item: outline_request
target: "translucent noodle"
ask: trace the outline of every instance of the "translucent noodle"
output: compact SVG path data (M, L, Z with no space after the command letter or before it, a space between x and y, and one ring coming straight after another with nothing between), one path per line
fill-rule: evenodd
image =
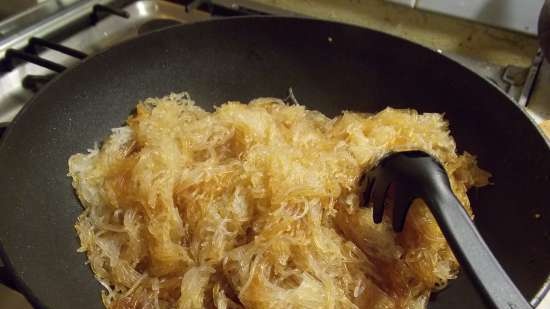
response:
M274 308L346 308L424 308L430 293L445 286L448 280L456 277L459 266L431 214L420 199L414 202L403 233L394 234L389 216L379 226L372 222L370 208L359 207L358 182L362 173L390 151L421 149L437 157L444 165L451 179L453 190L466 209L472 214L466 192L470 187L487 185L489 174L477 167L475 157L467 153L458 155L446 121L441 114L420 114L413 110L386 109L374 115L346 112L332 119L299 105L287 105L278 99L260 98L249 103L227 102L210 113L198 107L184 93L138 103L136 113L128 119L127 126L115 129L103 145L84 154L75 154L69 160L69 174L84 208L76 224L82 251L86 253L95 276L104 285L103 302L109 309Z

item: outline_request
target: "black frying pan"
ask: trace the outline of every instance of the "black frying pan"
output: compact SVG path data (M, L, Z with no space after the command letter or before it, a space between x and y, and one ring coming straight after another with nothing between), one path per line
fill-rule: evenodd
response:
M550 271L550 146L523 111L497 89L467 69L432 51L388 35L356 27L320 21L290 18L255 17L218 20L175 27L132 40L91 58L60 76L39 93L26 107L7 132L0 150L0 234L5 262L13 273L21 289L34 304L52 309L101 308L100 287L85 264L85 255L75 252L79 245L73 226L81 207L72 190L67 174L67 159L71 154L84 151L109 133L109 129L122 124L138 100L152 96L161 96L174 91L189 91L195 100L207 108L230 99L247 100L260 96L284 97L291 86L298 99L309 107L333 116L344 110L375 112L387 106L416 108L420 111L445 113L461 151L466 150L479 156L480 165L493 173L493 185L470 193L480 231L516 284L527 297L532 298L542 287ZM430 308L483 308L482 302L466 276L461 276L430 303Z

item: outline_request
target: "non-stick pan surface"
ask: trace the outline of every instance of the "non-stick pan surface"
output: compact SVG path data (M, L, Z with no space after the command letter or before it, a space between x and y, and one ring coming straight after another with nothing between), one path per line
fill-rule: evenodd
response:
M81 207L72 190L67 173L67 159L71 154L84 151L109 134L111 128L121 125L138 100L152 96L160 96L173 92L188 91L197 102L208 109L229 99L246 101L259 96L284 97L291 86L299 102L333 116L344 110L375 112L387 106L413 108L423 112L445 112L460 149L478 155L481 166L492 172L494 185L470 193L479 228L498 258L526 296L531 297L540 289L550 270L549 228L550 224L550 152L548 144L522 110L489 83L457 64L427 49L387 35L347 25L304 19L263 17L227 19L174 27L132 40L91 58L63 74L39 93L15 121L6 135L0 150L0 234L5 261L16 277L21 288L35 304L54 309L101 308L100 287L85 262L85 255L76 252L79 245L73 226ZM482 303L466 277L462 276L436 297L429 308L482 308Z

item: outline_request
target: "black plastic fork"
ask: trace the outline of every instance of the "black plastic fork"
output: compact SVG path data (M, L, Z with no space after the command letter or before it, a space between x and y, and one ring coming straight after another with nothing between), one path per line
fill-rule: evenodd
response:
M532 308L508 276L489 249L468 215L452 191L449 180L445 170L439 162L428 154L421 151L395 152L383 158L375 168L365 174L361 185L365 188L363 195L363 206L369 205L369 201L373 201L373 219L375 223L380 223L383 217L384 209L384 203L390 185L394 186L393 228L397 232L402 232L406 216L412 202L415 198L421 198L428 206L460 264L473 279L485 300L495 308L500 309L528 309Z

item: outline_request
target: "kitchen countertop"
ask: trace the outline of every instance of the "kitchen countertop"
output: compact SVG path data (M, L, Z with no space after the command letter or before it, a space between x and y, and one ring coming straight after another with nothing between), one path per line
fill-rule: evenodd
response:
M17 292L9 288L2 284L0 284L0 309L33 309L31 307L23 296Z

